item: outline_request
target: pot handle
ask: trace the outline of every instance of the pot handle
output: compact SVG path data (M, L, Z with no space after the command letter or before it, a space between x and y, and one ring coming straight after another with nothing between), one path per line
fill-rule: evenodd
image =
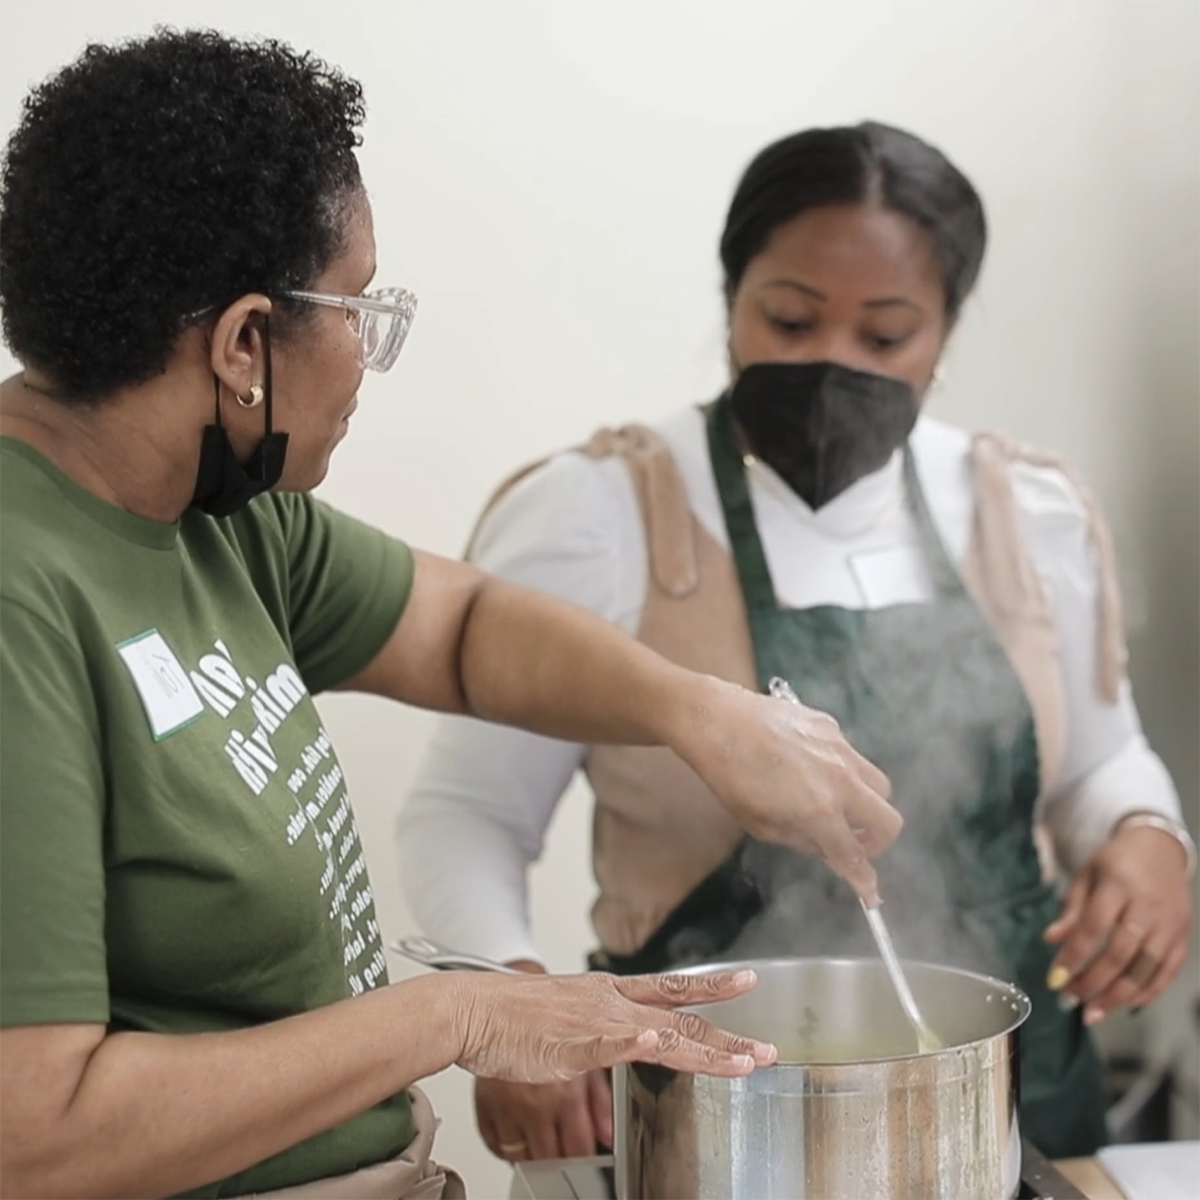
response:
M517 970L490 959L454 951L424 937L412 936L396 940L389 945L389 949L404 957L435 970L457 970L480 971L509 974L521 974Z

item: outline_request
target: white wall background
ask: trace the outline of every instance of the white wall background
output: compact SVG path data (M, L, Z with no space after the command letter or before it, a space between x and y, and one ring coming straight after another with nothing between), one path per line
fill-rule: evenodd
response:
M518 462L585 437L599 422L656 417L715 393L723 378L716 244L725 208L740 169L766 141L808 125L876 118L907 126L945 148L983 192L993 232L982 284L960 327L936 410L969 426L987 425L1068 453L1090 478L1114 525L1130 592L1135 677L1148 730L1177 777L1195 829L1198 767L1198 187L1200 172L1200 7L1192 0L841 0L594 2L583 0L424 0L267 3L7 0L0 7L0 129L7 140L25 90L94 40L145 32L156 22L272 35L316 51L364 81L370 107L361 164L375 203L381 285L407 285L421 296L420 316L398 367L366 382L353 435L338 453L324 496L424 547L457 554L489 488ZM412 928L395 881L391 818L428 728L424 715L342 696L324 703L352 783L386 936ZM563 807L533 887L539 937L555 967L574 968L586 946L588 803L577 789ZM430 1087L445 1120L438 1155L464 1169L476 1197L505 1194L508 1173L484 1152L474 1131L467 1078L451 1071ZM1175 1026L1161 1013L1141 1020L1160 1041Z

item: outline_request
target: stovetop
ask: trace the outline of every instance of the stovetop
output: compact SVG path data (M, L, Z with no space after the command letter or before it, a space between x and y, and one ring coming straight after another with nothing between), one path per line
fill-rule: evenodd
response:
M611 1156L547 1162L517 1164L510 1200L616 1200L614 1173ZM1022 1171L1017 1200L1087 1200L1086 1196L1028 1142L1022 1142Z

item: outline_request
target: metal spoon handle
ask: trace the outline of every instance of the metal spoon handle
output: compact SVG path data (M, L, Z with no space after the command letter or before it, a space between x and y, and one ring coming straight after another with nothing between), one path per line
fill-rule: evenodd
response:
M508 974L522 974L515 969L490 959L454 951L423 937L413 936L399 939L388 945L392 951L420 964L436 970L456 970L479 971Z
M929 1030L920 1012L896 954L889 932L878 907L870 907L860 901L884 964L905 1014L917 1033L919 1043L936 1039Z

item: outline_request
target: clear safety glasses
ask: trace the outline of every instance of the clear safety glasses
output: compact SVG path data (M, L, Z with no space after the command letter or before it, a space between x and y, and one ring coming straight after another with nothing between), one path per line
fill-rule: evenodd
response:
M280 295L296 300L345 310L347 322L357 335L360 346L361 364L364 369L385 373L393 365L399 355L415 316L417 299L413 293L401 288L386 288L355 296L297 290L284 291Z

